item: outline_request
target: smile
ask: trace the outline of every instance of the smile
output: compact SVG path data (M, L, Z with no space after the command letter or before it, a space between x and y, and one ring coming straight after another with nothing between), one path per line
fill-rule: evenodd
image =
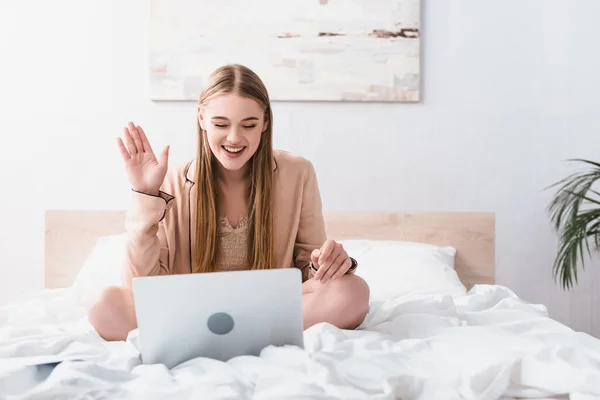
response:
M223 149L229 153L236 154L240 152L245 149L245 146L239 147L222 146Z
M246 146L227 146L223 145L222 148L224 151L224 156L229 159L235 159L241 157L242 153L243 155L246 148Z

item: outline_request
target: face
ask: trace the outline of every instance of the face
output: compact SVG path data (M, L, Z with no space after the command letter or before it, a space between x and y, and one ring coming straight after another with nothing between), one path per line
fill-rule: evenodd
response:
M225 94L213 98L205 105L198 109L198 115L201 126L206 132L209 145L214 155L225 169L231 171L239 171L255 153L259 145L262 133L267 129L267 123L264 119L264 111L257 101L234 94Z

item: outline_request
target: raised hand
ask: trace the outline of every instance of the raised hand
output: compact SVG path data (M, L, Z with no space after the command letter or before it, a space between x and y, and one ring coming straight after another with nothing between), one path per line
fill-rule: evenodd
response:
M168 165L169 145L164 148L158 160L155 155L145 133L141 127L129 122L127 127L124 130L124 140L117 137L117 143L125 164L128 177L133 190L153 195L157 195L166 175Z

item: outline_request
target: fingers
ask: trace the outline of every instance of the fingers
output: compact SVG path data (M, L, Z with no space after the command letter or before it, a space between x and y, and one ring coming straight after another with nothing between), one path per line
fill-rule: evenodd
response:
M318 262L320 254L320 249L315 249L311 254L311 260L314 266L317 268L319 267L319 263Z
M136 128L140 137L141 142L145 151L153 153L153 150L145 133L141 126L137 125L136 124Z
M132 122L129 122L128 127L128 129L132 137L136 147L137 147L138 152L144 152L144 147L141 140L139 132L136 128Z
M153 150L145 133L140 125L135 125L131 122L129 122L126 128L123 129L124 145L123 144L123 139L118 142L121 153L126 160L129 159L139 153L149 152L154 156ZM123 151L124 149L128 152L128 156L126 159ZM168 150L164 149L163 154L167 153L168 158ZM122 144L124 148L120 148Z
M318 261L318 270L315 275L315 279L319 280L323 278L335 260L338 254L341 249L341 245L338 244L334 241L329 240L325 242L321 249L320 254Z
M323 264L325 261L331 254L336 247L337 243L335 241L331 240L327 240L323 245L321 249L321 253L319 259L319 265Z
M314 249L311 254L310 259L311 262L314 267L317 271L313 270L309 264L309 277L312 273L313 278L317 279L316 278L317 272L319 267L318 261L320 253L320 249Z
M130 156L134 156L138 153L138 149L135 144L131 134L130 133L129 129L125 128L124 129L124 134L125 144Z
M131 157L121 138L119 136L117 139L117 143L120 152L124 161L128 161Z
M347 257L335 274L331 277L332 280L337 279L346 274L346 273L350 268L352 265L352 260L348 257Z
M336 257L327 269L323 274L321 280L324 283L328 282L333 276L337 273L344 261L345 257L342 252L336 252Z

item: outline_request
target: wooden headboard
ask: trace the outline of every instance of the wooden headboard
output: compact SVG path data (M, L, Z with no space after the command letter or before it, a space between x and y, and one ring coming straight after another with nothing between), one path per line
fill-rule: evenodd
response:
M326 213L325 218L328 237L338 240L349 239L399 240L452 246L457 249L455 264L458 275L467 288L479 283L491 284L495 283L495 217L493 213L468 212L463 213L453 212L400 213L344 212L342 213ZM66 287L70 286L99 237L123 233L125 211L48 210L46 215L45 258L45 287L50 288Z

